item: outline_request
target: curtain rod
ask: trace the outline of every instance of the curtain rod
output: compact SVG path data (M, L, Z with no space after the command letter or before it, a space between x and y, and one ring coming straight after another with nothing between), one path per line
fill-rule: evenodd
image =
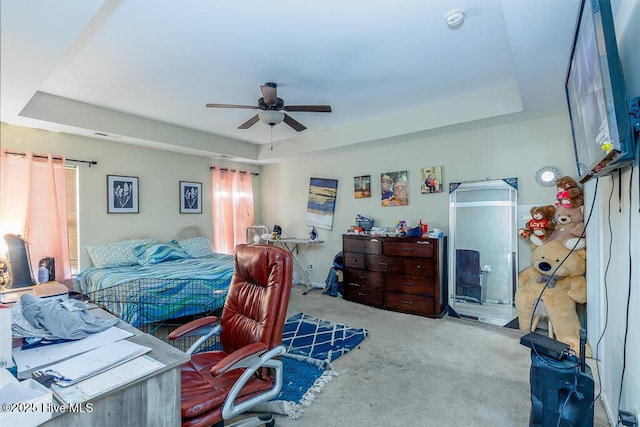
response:
M259 176L259 173L252 172L239 170L226 168L219 167L215 166L211 166L210 169L211 170L220 169L218 170L225 171L243 173L249 173L253 176Z
M87 163L91 168L91 165L97 165L97 161L92 161L80 160L68 158L64 159L67 161L81 163ZM12 155L17 155L21 156L26 157L26 153L21 152L17 152L5 151L5 153ZM33 154L33 157L40 158L47 158L49 157L41 154ZM62 157L58 157L54 155L52 158L54 160L62 160Z

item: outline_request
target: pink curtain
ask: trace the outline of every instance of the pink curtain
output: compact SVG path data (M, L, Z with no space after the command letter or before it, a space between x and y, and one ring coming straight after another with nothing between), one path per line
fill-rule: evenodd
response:
M254 224L254 209L252 183L252 178L250 173L213 168L211 173L212 183L213 240L215 252L233 254L236 245L245 241L247 227Z
M71 271L69 252L65 182L65 158L61 156L45 155L30 153L22 155L9 154L6 149L2 149L0 156L0 236L10 233L20 235L28 242L29 252L33 270L37 269L39 260L45 257L53 257L55 261L55 280L65 284L71 288ZM4 255L7 249L3 239L0 246L0 256ZM35 279L38 271L33 271Z

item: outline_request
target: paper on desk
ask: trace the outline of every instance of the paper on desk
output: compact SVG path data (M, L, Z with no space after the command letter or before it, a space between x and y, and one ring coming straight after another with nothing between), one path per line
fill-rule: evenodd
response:
M13 349L13 359L15 360L19 374L23 372L41 367L99 347L105 344L118 341L133 336L133 333L124 330L115 326L91 335L83 339L45 346L38 347L25 350L17 349Z
M129 384L137 379L156 371L165 366L164 364L148 356L141 356L94 376L67 387L62 387L55 384L51 387L53 391L59 399L68 404L81 403L98 396L125 384Z
M85 379L106 371L121 364L151 351L150 347L144 346L125 340L115 342L106 344L102 346L55 364L43 368L35 372L35 374L47 374L59 377L56 381L56 384L64 387L72 385Z

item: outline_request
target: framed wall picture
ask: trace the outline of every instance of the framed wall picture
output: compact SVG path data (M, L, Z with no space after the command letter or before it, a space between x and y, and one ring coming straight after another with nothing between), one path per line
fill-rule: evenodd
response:
M107 209L108 213L139 213L139 192L138 177L125 176L107 175Z
M306 225L313 226L327 230L332 230L333 219L335 207L338 181L333 179L313 178L310 178L306 219Z
M180 213L183 214L202 214L202 183L195 182L179 181L180 194Z
M354 177L354 198L367 198L371 197L371 178L370 174L365 176L360 176Z
M443 192L442 170L442 166L431 166L433 167L425 168L421 169L421 193L424 194L440 193Z
M403 206L408 205L408 171L397 171L395 172L387 172L381 174L381 206Z

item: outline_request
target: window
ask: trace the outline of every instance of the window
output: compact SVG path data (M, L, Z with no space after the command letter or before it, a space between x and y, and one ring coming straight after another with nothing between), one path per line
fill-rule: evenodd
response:
M71 271L74 276L79 273L79 261L78 216L78 175L76 166L67 165L65 169L67 212L69 254L71 267Z
M215 251L229 254L233 254L236 245L245 241L247 227L253 225L254 213L252 175L248 172L216 167L212 169L212 207L213 229L213 240Z

